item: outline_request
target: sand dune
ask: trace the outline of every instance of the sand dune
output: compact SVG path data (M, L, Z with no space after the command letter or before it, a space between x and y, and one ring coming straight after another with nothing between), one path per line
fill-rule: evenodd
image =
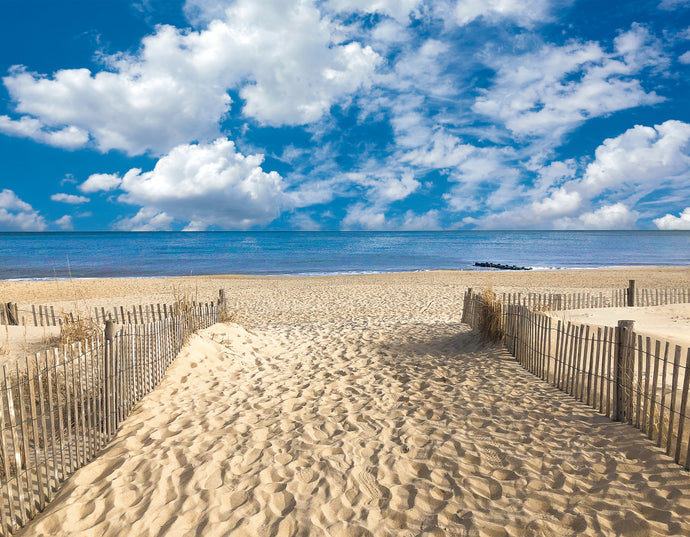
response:
M690 476L629 426L612 423L526 373L500 348L480 346L467 328L452 320L419 320L407 312L381 310L381 316L334 318L216 325L197 335L176 360L161 385L141 402L99 458L75 474L52 504L21 535L138 536L189 535L218 536L394 536L445 535L453 536L690 535Z

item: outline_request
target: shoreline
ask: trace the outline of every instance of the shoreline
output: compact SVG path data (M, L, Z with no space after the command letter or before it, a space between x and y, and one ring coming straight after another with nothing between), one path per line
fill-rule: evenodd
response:
M326 277L409 274L442 272L477 273L485 273L546 272L615 270L640 269L681 269L690 267L683 265L663 264L665 265L610 265L573 267L535 266L514 270L480 267L453 269L439 268L435 269L387 270L347 270L327 272L293 272L238 273L161 275L145 275L129 276L123 275L101 276L60 276L0 278L0 282L38 282L122 279L126 280L147 279L194 278L254 277L261 277L272 278L276 277L297 278L309 278Z

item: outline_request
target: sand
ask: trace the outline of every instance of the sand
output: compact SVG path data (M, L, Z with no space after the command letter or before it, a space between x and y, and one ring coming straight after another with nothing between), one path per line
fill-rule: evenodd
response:
M426 273L336 278L211 278L195 282L209 296L223 286L235 311L235 322L216 325L192 337L158 388L140 402L101 456L69 478L58 497L21 535L140 536L186 535L303 536L312 535L451 536L690 535L690 475L630 426L614 423L525 372L500 346L483 346L460 320L464 288L528 289L530 275L544 289L625 286L631 275L667 286L688 285L690 269L656 270L624 271L585 271L521 274ZM134 299L138 282L142 292L155 292L156 281L129 281L130 290L115 294L116 282L103 282L104 296Z
M554 317L567 321L595 326L616 326L619 320L633 320L635 332L642 335L669 341L670 343L690 348L690 304L672 304L663 306L587 309L571 310L550 314Z

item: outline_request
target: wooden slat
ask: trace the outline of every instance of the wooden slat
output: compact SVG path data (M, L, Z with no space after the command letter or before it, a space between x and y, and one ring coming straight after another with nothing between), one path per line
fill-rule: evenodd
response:
M648 437L653 440L655 428L655 412L656 408L658 380L661 344L659 340L655 340L655 347L652 380L651 395L649 415L649 421L647 433ZM647 351L649 354L650 348L650 338L647 338ZM659 430L659 434L661 434L660 429Z
M573 396L573 389L575 378L575 363L576 355L575 353L577 348L578 342L579 327L577 325L573 325L571 331L571 336L570 334L571 342L568 357L568 372L566 384L566 392Z
M28 375L27 382L29 391L28 398L28 407L29 417L33 439L33 446L34 460L37 467L36 470L38 501L37 505L34 499L30 500L32 507L32 512L37 509L41 510L44 508L47 494L43 476L39 466L40 456L39 450L40 450L38 422L36 407L36 391L33 383L41 381L34 376ZM25 357L24 361L27 373L30 370L28 357ZM19 369L19 362L17 362L17 372Z
M558 319L556 327L556 341L554 353L554 368L553 385L558 387L559 383L560 359L560 342L562 338L562 321Z
M22 481L22 473L23 463L20 444L20 439L18 435L16 418L12 390L11 377L8 373L6 364L3 364L3 377L6 388L5 393L7 399L8 417L9 424L12 440L12 447L13 455L16 471L14 478L18 494L19 512L15 514L15 520L22 526L26 520L26 517L24 485Z
M642 405L643 381L643 356L644 352L643 345L643 339L641 335L638 335L637 340L637 383L635 387L637 394L634 412L635 417L634 424L638 429L642 429L642 421L641 417Z
M64 452L65 448L65 439L64 434L65 428L65 424L63 412L63 405L60 387L59 371L60 369L60 354L58 348L53 348L53 359L55 366L54 370L56 390L56 402L58 413L58 430L60 449L60 479L64 481L69 474Z
M90 353L91 346L89 341L85 341L84 347L79 346L80 362L80 375L83 379L80 383L83 387L83 397L82 401L85 418L85 423L84 438L86 449L86 459L90 461L94 457L96 450L93 436L91 399L91 384L88 366L91 358Z
M589 327L587 327L586 341L587 343L585 350L585 358L587 358L587 346L589 346L589 360L586 374L587 378L586 387L586 404L591 406L593 398L592 391L592 387L593 375L595 374L594 365L594 359L595 341L594 330L592 330L591 341L591 346L590 341ZM583 397L581 400L585 400Z
M6 392L9 388L3 379L2 392L2 398L0 401L0 448L5 474L4 485L5 493L0 495L2 499L2 503L0 506L0 520L2 524L3 533L10 532L16 525L16 516L14 504L14 497L11 485L11 455L8 449L8 442L6 434L8 430L9 418L5 410ZM5 504L7 504L7 516L6 515Z
M679 421L677 441L675 455L676 462L680 463L682 441L685 422L688 415L688 410L687 406L688 400L688 391L690 387L690 348L688 348L687 353L685 367L683 374L683 379L682 398L679 413ZM686 445L685 467L688 464L687 457L689 447Z
M91 380L90 387L91 425L91 438L95 456L101 449L99 429L100 431L100 417L98 407L98 398L99 390L97 362L99 361L99 356L100 346L99 341L96 339L91 341L90 347L89 358L87 363Z
M666 398L666 391L665 387L668 361L669 346L670 346L669 342L665 342L665 347L662 370L660 387L661 389L660 414L659 423L659 437L657 441L657 446L661 447L664 425L664 416L666 408L665 404Z
M77 385L75 361L75 350L73 344L67 347L69 351L68 366L70 373L70 379L68 387L71 391L73 431L74 435L75 455L74 461L75 463L75 470L83 466L84 462L81 457L81 442L79 414L78 402L79 396L77 389Z
M603 399L602 395L604 382L603 369L601 357L602 341L602 331L601 327L597 327L596 342L596 348L594 369L595 373L594 381L593 400L593 405L600 413L603 409ZM597 398L598 400L598 406L597 403Z
M644 378L644 400L643 404L641 430L646 433L648 431L650 395L649 391L650 387L651 372L650 370L651 366L650 345L650 339L648 336L646 339L645 359ZM641 351L643 350L643 345L642 336L640 336L638 344Z
M581 366L581 374L578 376L581 378L578 396L579 401L584 401L584 393L586 381L587 358L589 346L589 325L584 326L585 332L584 337L582 337L582 327L581 330L581 345L578 346L578 352L580 355L578 362Z
M675 347L673 367L671 397L669 415L669 420L666 451L669 456L671 453L673 437L673 427L675 419L676 393L678 385L678 379L681 351L681 347L677 344Z
M56 427L54 415L55 411L53 392L53 386L54 382L50 360L51 352L47 350L41 355L45 370L45 376L47 387L47 401L46 410L48 419L47 424L51 430L49 435L52 473L52 486L49 481L48 497L52 501L53 492L57 490L59 482L58 467L58 457L56 445Z
M604 334L604 358L603 362L605 365L605 373L607 381L606 384L606 415L611 417L612 406L611 402L613 377L613 355L612 351L613 343L613 337L614 329L609 327L605 327Z
M40 430L43 441L43 453L45 469L45 488L39 494L45 494L45 501L43 505L52 499L51 487L50 483L51 465L49 459L49 443L47 413L49 411L50 403L46 401L45 390L43 384L44 375L41 371L41 353L36 353L34 362L38 384L38 399L40 415ZM36 461L36 473L39 478L41 473L39 460L37 456ZM28 359L27 361L27 370L28 368ZM35 393L33 399L35 402Z
M17 397L14 401L15 409L17 413L18 429L19 438L23 455L23 461L25 466L24 477L28 499L27 508L27 515L30 519L36 508L36 503L33 484L31 476L33 469L31 465L29 443L30 427L27 423L27 419L24 406L26 399L25 394L24 383L28 381L29 375L29 371L20 371L19 361L15 361L15 365L17 392Z

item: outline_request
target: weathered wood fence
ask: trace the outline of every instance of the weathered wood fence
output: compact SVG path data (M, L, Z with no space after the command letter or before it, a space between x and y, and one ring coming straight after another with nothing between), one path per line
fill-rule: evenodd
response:
M690 470L690 410L688 402L690 383L690 349L661 340L636 333L632 321L622 320L614 327L596 327L557 320L544 313L519 304L503 305L499 300L488 300L480 294L474 294L470 289L465 297L464 322L477 329L483 330L488 319L500 319L500 333L507 349L526 370L574 397L615 421L620 421L637 427L685 468Z
M55 311L54 305L31 305L20 309L16 302L0 303L0 324L4 325L53 326L59 326L65 323L73 323L80 320L90 320L96 323L104 323L107 319L119 324L143 324L163 320L177 315L188 303L194 306L198 305L196 301L179 301L172 304L144 304L129 306L94 307L93 312ZM224 300L221 295L220 300Z
M547 293L503 293L495 297L504 305L520 304L526 306L534 310L553 311L576 309L617 307L640 306L638 307L675 304L680 303L690 303L690 288L658 289L637 288L634 280L630 280L629 287L604 290L597 292Z
M52 500L60 486L72 473L92 460L116 433L120 422L126 418L134 405L157 385L187 339L193 332L219 322L222 306L221 302L195 305L173 315L143 324L123 325L117 330L113 321L107 321L103 335L84 344L49 350L10 366L3 366L0 387L0 535L8 535L24 525Z

